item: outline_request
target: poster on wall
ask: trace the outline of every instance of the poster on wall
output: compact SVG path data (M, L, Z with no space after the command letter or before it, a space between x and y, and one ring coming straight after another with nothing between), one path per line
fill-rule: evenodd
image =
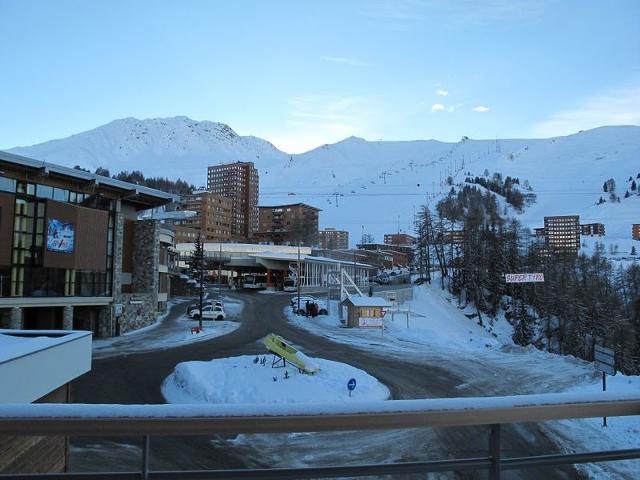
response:
M55 219L48 219L47 238L47 250L52 252L65 253L72 253L74 248L74 225Z

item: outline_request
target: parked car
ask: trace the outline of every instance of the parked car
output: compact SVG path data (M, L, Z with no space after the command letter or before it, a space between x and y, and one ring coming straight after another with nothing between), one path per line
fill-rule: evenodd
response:
M306 305L307 301L314 304L318 305L318 315L328 315L328 310L327 303L324 301L315 299L313 296L305 295L300 297L300 309L296 312L297 306L297 296L292 297L291 304L294 312L302 315L306 314Z
M294 292L298 289L297 288L296 280L294 279L289 278L284 281L283 290L283 291L288 292Z
M197 320L201 318L203 319L222 320L226 319L226 314L223 307L215 305L208 305L202 308L202 314L199 309L200 308L193 309L189 314L190 317Z
M210 305L218 306L224 308L224 306L221 301L216 301L209 299L203 301L203 307L206 306L212 306ZM186 313L188 314L195 309L198 309L200 306L199 302L188 304Z
M309 295L301 295L300 298L300 306L304 306L306 301L316 302L315 298ZM298 297L299 296L295 295L291 298L290 302L292 307L297 306Z
M390 283L391 279L389 275L385 273L380 273L374 280L375 282L382 285L385 285Z

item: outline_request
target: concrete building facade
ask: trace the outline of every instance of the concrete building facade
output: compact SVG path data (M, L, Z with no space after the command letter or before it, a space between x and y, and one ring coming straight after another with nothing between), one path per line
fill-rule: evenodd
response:
M592 223L588 224L580 224L581 235L586 236L605 236L605 228L604 224L600 223Z
M302 246L318 246L318 229L320 209L303 203L272 206L259 206L259 228L255 237L258 242L279 245L296 245L299 241Z
M384 244L388 245L399 246L413 246L416 242L416 238L406 233L394 233L392 234L384 234Z
M568 215L564 216L548 216L544 217L544 227L546 235L546 240L547 246L550 252L561 253L577 253L580 247L580 237L581 229L578 215Z
M320 249L332 250L335 249L349 249L349 231L338 230L334 228L326 228L318 231L318 244Z
M174 225L198 230L202 236L202 241L229 242L232 238L232 211L233 203L232 199L212 192L205 191L195 193L185 197L177 209L196 212L195 216L182 219L175 219L173 222Z
M259 177L257 170L252 162L236 162L236 163L208 166L207 190L231 200L231 239L238 242L247 241L253 238L255 233L258 229L258 221Z

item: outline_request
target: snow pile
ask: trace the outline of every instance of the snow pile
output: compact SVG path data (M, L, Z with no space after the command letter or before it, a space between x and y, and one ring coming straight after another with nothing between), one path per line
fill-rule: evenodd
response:
M197 361L180 363L162 384L162 394L169 403L257 404L262 403L305 403L381 401L387 399L391 392L376 379L363 371L342 363L316 358L310 359L322 369L314 375L301 374L296 367L289 365L285 368L271 368L271 355L262 356L267 359L263 364L253 356L245 356L217 359L206 362ZM347 384L350 378L356 378L357 387L349 398Z
M14 358L19 357L32 352L60 343L60 337L54 337L41 336L35 337L21 337L9 334L0 333L0 363Z

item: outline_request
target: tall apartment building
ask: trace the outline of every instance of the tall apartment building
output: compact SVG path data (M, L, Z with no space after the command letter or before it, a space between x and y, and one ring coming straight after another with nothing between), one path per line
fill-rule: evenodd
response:
M202 236L203 241L228 242L232 239L232 199L224 196L206 191L195 193L186 197L179 207L180 210L195 211L197 216L182 219L174 221L174 225L191 229L197 229ZM183 233L192 233L187 230L180 230L181 238Z
M580 247L580 235L581 229L578 215L569 215L567 216L550 216L544 217L544 228L546 233L547 245L551 252L558 252L577 253Z
M632 224L632 239L635 240L640 240L640 224Z
M258 214L259 180L258 172L252 162L236 162L236 163L208 166L207 190L211 192L231 199L231 239L237 241L246 241L252 239L258 228L259 219Z
M349 249L349 232L335 229L336 228L326 228L319 231L318 243L320 248L329 250L340 249Z
M403 246L407 246L414 245L416 240L415 237L405 233L397 233L393 234L384 234L384 244L389 245Z
M263 207L259 207L259 227L255 237L259 242L272 243L278 245L296 245L299 241L302 246L316 246L318 242L319 209L302 203Z

